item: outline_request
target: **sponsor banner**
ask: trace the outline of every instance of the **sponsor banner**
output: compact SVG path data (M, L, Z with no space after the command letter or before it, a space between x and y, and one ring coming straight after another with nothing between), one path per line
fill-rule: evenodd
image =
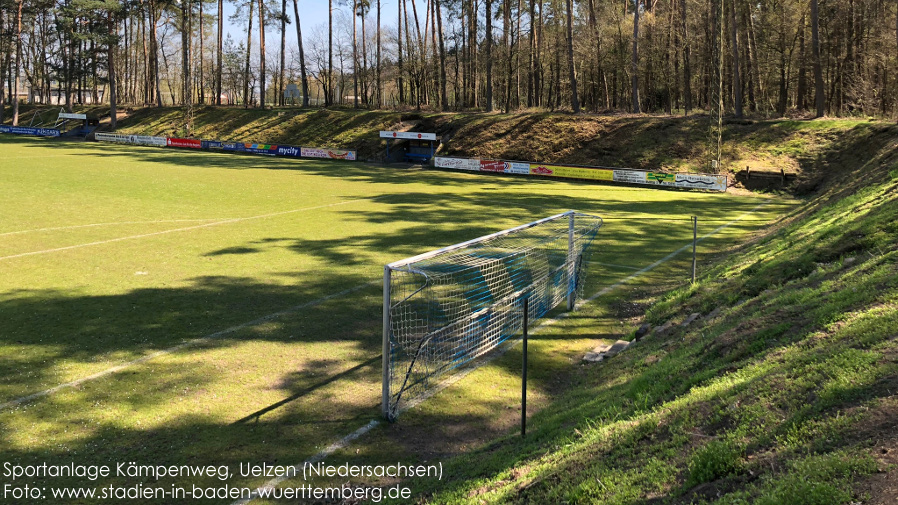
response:
M486 172L493 172L504 173L507 167L507 163L503 161L487 160L480 160L479 170Z
M301 147L301 156L304 157L334 159L353 161L356 160L356 151L332 149L326 148L319 148Z
M152 146L166 146L167 144L166 138L162 137L131 135L127 135L107 133L100 132L95 134L95 140L100 141L111 142L128 144Z
M135 135L130 136L130 143L141 145L163 147L167 145L166 138L162 137Z
M87 120L87 114L72 113L60 112L57 119L70 119Z
M649 184L653 184L674 186L676 178L675 174L666 173L658 172L646 172L646 182Z
M479 170L487 172L507 173L518 174L530 174L530 164L528 163L502 161L490 160L481 160Z
M220 142L219 148L226 151L234 151L241 152L245 149L243 143L229 142Z
M188 148L199 149L203 146L201 140L197 139L173 138L167 138L167 147L175 147Z
M530 174L530 163L512 162L507 162L505 170L506 173L519 174Z
M380 138L408 139L415 140L436 140L436 133L405 132L388 131L380 131Z
M675 179L675 184L677 187L697 189L706 189L720 191L726 191L727 183L727 177L723 175L710 175L688 174L676 174Z
M269 155L275 155L277 152L277 145L262 144L254 143L243 143L244 147L243 151L249 153Z
M634 184L646 184L646 172L633 170L613 170L613 181L618 182Z
M202 140L201 143L201 147L204 149L221 149L221 144L223 144L219 141Z
M277 146L277 150L276 154L280 156L285 156L300 157L302 152L300 147L286 146Z
M591 168L549 165L535 164L530 164L530 173L534 175L539 175L555 177L594 180L613 181L613 170Z
M4 133L25 135L44 136L55 137L60 136L60 130L56 129L48 128L20 127L14 126L0 126L0 133Z
M110 142L123 143L131 143L131 136L118 134L106 133L95 133L95 139L98 141Z
M481 167L481 163L479 159L473 158L460 158L438 157L434 157L434 166L438 168L442 168L472 171L479 171Z

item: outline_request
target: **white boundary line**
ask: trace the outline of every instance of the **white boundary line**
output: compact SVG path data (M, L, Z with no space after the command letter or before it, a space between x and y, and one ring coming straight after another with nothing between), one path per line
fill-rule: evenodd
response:
M117 238L44 250L22 253L0 257L0 261L10 259L28 256L44 254L122 241L143 238L177 232L186 231L220 225L279 216L294 213L331 207L364 201L373 201L379 198L379 197L339 201L334 203L270 213L260 215L229 219L192 226Z
M637 267L622 265L593 261L589 261L586 263L593 265L605 266L606 267L622 269L631 270L639 270L641 267Z
M293 466L294 475L290 477L284 476L274 478L252 492L251 497L233 502L232 505L245 505L258 498L261 491L274 488L286 480L299 474L305 464L315 463L324 459L338 450L342 449L380 424L379 420L375 419L303 462ZM670 260L680 253L692 247L692 241L662 258L639 270L617 282L600 290L588 298L576 304L575 309L592 301ZM507 351L518 346L519 340L501 351L455 375L427 394L407 404L403 411L415 406L457 382L472 372L504 355ZM697 241L702 241L750 215L769 202L764 202L736 218L699 237ZM567 317L574 311L570 311L544 321L529 332L535 334Z
M158 357L164 356L238 331L253 326L276 319L282 316L296 312L303 309L315 306L328 301L380 283L372 281L350 288L276 312L255 319L208 335L187 341L172 347L154 352L141 357L78 379L68 382L0 404L0 411L26 403L52 394L64 389L75 387L84 383L110 375L129 367L149 361Z
M4 236L30 233L48 231L53 231L93 227L142 224L155 224L183 222L192 222L215 221L227 220L232 218L207 218L203 219L182 219L164 220L142 221L128 221L118 222L96 223L55 227L51 227L7 232L0 233L0 236Z
M380 424L379 420L375 419L334 443L315 455L285 471L284 475L271 479L262 486L254 490L249 497L233 502L233 505L244 505L260 497L262 491L272 490L286 480L293 478L297 475L300 475L305 465L317 463L337 451L349 445L350 443L364 435L372 429Z

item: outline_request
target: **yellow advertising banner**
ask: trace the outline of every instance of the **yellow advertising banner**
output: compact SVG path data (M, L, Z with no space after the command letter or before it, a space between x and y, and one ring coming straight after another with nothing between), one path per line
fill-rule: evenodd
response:
M613 170L578 167L561 166L538 164L530 164L530 174L535 175L579 179L609 181L613 181Z
M676 178L675 174L656 172L646 172L646 180L650 183L663 184L667 184L674 185Z

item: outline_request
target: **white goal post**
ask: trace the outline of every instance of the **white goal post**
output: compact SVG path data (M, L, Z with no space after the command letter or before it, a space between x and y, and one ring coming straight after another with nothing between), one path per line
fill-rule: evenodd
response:
M586 256L603 220L596 216L570 211L513 228L388 264L384 267L382 413L388 420L395 420L400 411L435 392L440 384L457 369L508 341L522 330L524 298L528 300L529 321L536 320L566 300L569 311L573 309L577 293L583 286Z

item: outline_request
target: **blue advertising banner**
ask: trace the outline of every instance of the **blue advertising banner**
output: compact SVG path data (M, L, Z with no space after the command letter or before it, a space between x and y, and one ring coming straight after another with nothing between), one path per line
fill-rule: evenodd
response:
M8 126L0 126L0 133L5 133L25 135L43 136L56 137L60 136L60 130L56 129L48 128L20 127Z
M219 148L226 151L236 151L241 152L245 151L244 145L243 143L229 142L221 142Z
M205 149L221 149L222 147L222 142L218 141L206 140L202 140L202 148Z
M271 155L273 156L277 154L277 145L264 144L252 143L244 143L244 152L247 152L257 154Z
M277 155L282 156L301 157L301 148L299 147L281 145L277 147Z

